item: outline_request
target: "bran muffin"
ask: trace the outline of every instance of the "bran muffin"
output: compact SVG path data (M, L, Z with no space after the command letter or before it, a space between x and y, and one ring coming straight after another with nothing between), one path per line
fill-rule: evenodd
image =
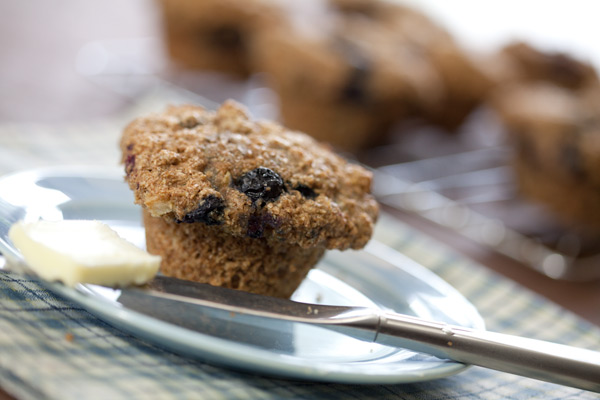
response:
M600 212L597 205L600 198L600 81L593 66L565 53L544 51L522 42L514 42L504 47L498 54L502 64L501 85L490 95L490 104L507 132L508 143L514 148L514 173L520 192L526 197L544 206L561 220L565 228L587 234L596 235L600 233Z
M187 68L222 72L239 77L247 77L251 71L248 61L248 56L252 46L252 37L255 32L280 20L277 1L267 0L253 0L249 2L242 0L160 0L166 49L173 61Z
M429 124L438 126L449 132L456 131L475 108L481 105L498 82L496 76L488 71L489 67L486 56L465 50L446 29L433 18L409 6L402 6L395 1L383 0L376 1L362 0L330 0L336 2L366 3L380 11L373 14L375 22L386 21L394 27L390 35L392 38L403 37L411 51L421 53L438 77L434 80L438 93L437 101L421 103L417 116ZM405 68L402 64L397 68Z
M600 210L597 205L600 198L600 108L600 86L591 85L585 89L574 90L550 83L533 82L509 85L494 94L493 104L507 132L509 141L515 150L513 165L519 189L526 196L541 204L545 205L564 221L565 225L580 229L600 231Z
M355 151L383 142L392 125L407 119L420 119L450 131L456 130L473 110L482 103L492 84L489 76L476 58L460 48L449 33L433 20L417 10L392 0L309 0L297 1L275 0L206 0L199 2L188 0L161 0L165 29L165 40L172 59L189 68L217 71L240 77L261 73L278 96L281 119L286 126L308 133L321 141L326 141L343 150Z
M257 71L265 73L268 84L278 95L282 121L286 126L303 131L322 141L326 141L343 150L354 151L379 142L400 114L409 115L424 103L437 101L439 97L438 76L425 57L401 36L393 37L394 25L390 22L377 19L384 11L365 2L347 2L323 1L328 11L321 16L324 22L307 27L306 22L298 19L257 36L257 44L253 62Z
M286 126L304 131L321 140L352 152L383 142L387 133L395 123L408 119L420 119L454 131L471 111L482 102L491 86L490 80L473 58L461 49L446 30L422 13L393 1L383 0L322 0L328 6L322 16L325 22L310 25L309 30L297 20L257 34L252 64L255 70L266 73L268 85L279 95L281 117Z
M370 238L379 208L370 192L371 174L360 166L349 163L305 134L290 131L275 123L252 120L240 105L228 100L215 112L189 105L170 108L164 112L136 119L124 131L121 143L127 181L135 196L135 202L143 207L148 250L163 257L161 271L166 275L279 297L289 297L327 249L362 248Z

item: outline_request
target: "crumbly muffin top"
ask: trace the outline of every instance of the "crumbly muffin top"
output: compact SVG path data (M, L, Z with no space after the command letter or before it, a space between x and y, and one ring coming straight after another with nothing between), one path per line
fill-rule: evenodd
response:
M135 196L135 202L143 206L154 216L173 219L181 223L200 223L217 226L232 235L262 238L274 244L283 241L293 242L303 247L323 246L331 249L360 248L369 240L378 211L377 203L370 193L371 173L361 167L348 162L305 134L289 131L275 123L251 120L244 108L232 101L227 101L216 111L209 111L201 107L189 105L169 107L163 114L154 114L136 119L125 129L121 142L121 146L127 181Z

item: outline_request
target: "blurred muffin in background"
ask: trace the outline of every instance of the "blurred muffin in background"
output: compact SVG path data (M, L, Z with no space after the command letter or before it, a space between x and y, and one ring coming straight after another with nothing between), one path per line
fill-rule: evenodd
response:
M506 84L496 90L491 97L490 103L504 125L509 142L515 149L513 164L518 185L523 195L545 206L561 219L564 224L577 230L600 232L600 156L600 82L597 74L592 66L566 55L557 53L544 53L525 44L515 44L507 47L504 52L512 62L512 70L505 80Z
M396 122L411 118L425 120L449 130L455 130L474 108L481 104L492 83L482 66L458 46L446 30L422 13L390 0L306 0L300 1L268 0L206 0L198 3L188 0L162 0L167 46L173 60L190 68L219 71L242 77L262 72L279 97L282 122L288 127L306 132L343 150L356 151L380 142Z
M166 47L172 60L183 67L194 69L223 72L238 77L247 77L251 72L248 60L253 33L280 20L279 1L265 0L246 1L242 0L159 0L161 6Z
M426 53L400 29L403 8L394 3L357 1L329 1L321 23L311 24L297 18L288 25L258 36L254 63L257 71L265 72L268 83L279 96L282 121L289 127L307 132L320 140L327 141L345 150L356 150L377 142L386 132L395 120L415 114L419 110L435 106L441 99L441 82Z

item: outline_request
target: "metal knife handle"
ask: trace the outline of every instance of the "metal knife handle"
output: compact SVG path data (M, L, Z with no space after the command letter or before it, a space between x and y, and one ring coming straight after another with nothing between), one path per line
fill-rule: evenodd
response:
M427 321L414 317L383 312L380 316L380 327L375 341L386 345L402 347L465 363L591 391L600 392L600 352L593 351L554 343L485 331L454 326L442 323Z

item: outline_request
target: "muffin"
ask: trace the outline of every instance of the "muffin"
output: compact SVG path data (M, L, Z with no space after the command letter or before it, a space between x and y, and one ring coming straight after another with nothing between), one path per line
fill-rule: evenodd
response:
M370 239L378 211L377 203L370 193L371 173L359 166L348 162L305 134L288 130L273 122L252 120L243 107L228 100L216 112L190 105L171 107L161 114L154 114L136 119L124 131L121 144L127 182L134 193L135 203L142 205L148 251L162 256L161 272L165 275L279 297L289 297L327 249L359 249Z
M169 55L177 64L189 69L196 69L221 72L239 77L247 77L250 73L250 67L248 63L248 55L252 46L252 38L256 30L264 28L280 20L277 2L268 0L204 0L200 1L186 0L160 0L164 32L165 46Z
M408 51L419 53L437 77L429 79L437 91L435 101L420 102L417 111L417 117L428 124L437 126L448 132L455 132L476 108L483 104L492 88L497 84L496 77L488 72L489 66L487 56L468 51L435 19L411 7L400 5L397 1L381 0L376 1L362 0L330 0L336 3L366 3L378 11L369 13L377 24L383 23L394 26L389 35L393 40L402 37ZM403 69L407 67L401 63L396 67ZM398 113L396 117L403 117L403 113Z
M265 73L269 86L278 94L282 121L289 127L304 131L343 150L354 152L386 141L386 137L393 125L401 121L417 119L452 130L460 126L473 109L482 103L492 83L475 59L462 50L446 30L422 13L393 1L383 0L326 0L327 12L321 16L323 22L310 24L310 29L296 20L256 35L256 46L252 54L254 70Z
M513 166L518 189L523 196L548 209L562 224L565 229L595 236L600 233L600 212L597 205L600 200L600 116L600 80L593 66L566 53L545 51L523 42L514 42L505 46L498 54L500 77L502 84L491 94L489 102L507 133L508 143L514 149Z
M492 85L492 81L479 61L460 47L445 29L421 12L392 0L310 0L296 1L274 0L206 0L199 2L188 0L161 0L166 46L172 59L179 64L192 69L216 71L243 78L256 74L266 77L267 84L278 96L281 121L287 126L307 133L321 141L327 141L342 150L354 152L384 142L394 124L407 120L418 119L450 131L456 130L476 107L480 105Z
M600 86L592 85L584 89L574 90L547 82L515 83L495 92L493 104L507 132L509 141L515 150L513 165L518 186L522 194L540 204L544 205L563 221L565 225L574 229L600 232L600 210L598 206L600 199L600 125Z
M424 103L437 101L439 97L438 77L426 58L401 35L394 37L395 21L383 19L386 14L382 2L347 2L327 1L328 12L322 16L323 22L311 25L311 30L299 21L259 35L253 63L258 71L264 72L268 83L278 95L282 121L286 126L304 131L322 141L326 141L343 150L354 151L381 141L390 127L401 115L410 115ZM400 6L385 3L391 10Z

